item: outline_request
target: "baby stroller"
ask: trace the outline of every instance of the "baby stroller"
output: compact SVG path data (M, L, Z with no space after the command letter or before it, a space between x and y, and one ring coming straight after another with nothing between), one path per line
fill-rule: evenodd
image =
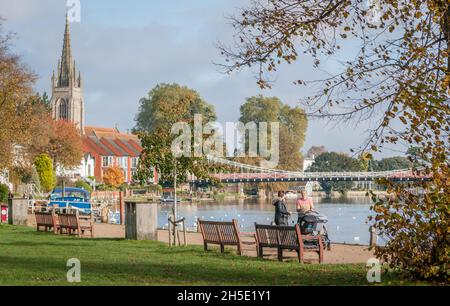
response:
M305 213L298 213L298 218L297 222L300 227L301 233L305 235L318 235L322 236L322 240L324 244L324 249L331 250L331 242L329 238L326 224L328 221L327 217L323 215L316 211L309 211Z

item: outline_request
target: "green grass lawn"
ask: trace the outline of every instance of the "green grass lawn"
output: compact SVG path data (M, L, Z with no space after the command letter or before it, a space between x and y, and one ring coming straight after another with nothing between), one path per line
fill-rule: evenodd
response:
M202 247L193 246L187 247L169 247L163 243L143 241L131 241L115 239L83 239L36 232L33 228L15 227L0 224L0 285L71 285L66 280L66 274L69 268L65 266L69 258L78 258L81 262L81 285L368 285L366 278L366 269L364 265L320 265L316 264L300 265L297 261L284 262L237 256L232 251L222 255L216 250L204 252ZM404 284L399 274L388 273L382 275L384 284Z

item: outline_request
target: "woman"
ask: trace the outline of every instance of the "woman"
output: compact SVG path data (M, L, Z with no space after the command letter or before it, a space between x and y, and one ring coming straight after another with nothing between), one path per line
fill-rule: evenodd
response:
M278 199L277 199L272 203L275 207L275 224L278 225L288 225L288 218L290 215L286 208L285 201L285 194L283 191L279 191L278 194Z
M306 192L305 190L301 190L301 194L299 199L298 199L296 204L297 212L301 213L305 213L314 210L314 207L312 199L308 197Z

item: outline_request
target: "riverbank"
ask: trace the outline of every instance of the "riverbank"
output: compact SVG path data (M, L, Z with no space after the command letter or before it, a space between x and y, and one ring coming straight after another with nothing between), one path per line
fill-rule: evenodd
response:
M166 243L147 241L129 241L121 239L82 239L48 233L37 232L32 228L0 225L0 285L75 285L67 282L67 259L77 258L81 264L81 285L202 285L246 285L369 285L366 276L367 271L364 264L339 264L335 265L323 264L307 264L301 265L296 261L280 262L235 255L234 251L228 251L223 255L215 249L205 252L201 246L169 247ZM393 285L418 284L403 279L401 274L383 272L382 281L384 285Z

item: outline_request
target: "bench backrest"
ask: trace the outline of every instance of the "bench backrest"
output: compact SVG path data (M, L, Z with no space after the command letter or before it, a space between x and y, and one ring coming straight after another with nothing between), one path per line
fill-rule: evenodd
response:
M36 223L37 225L46 226L54 226L54 216L52 213L48 212L35 212Z
M255 223L256 238L261 246L271 247L275 247L290 248L295 249L299 248L301 243L302 243L301 234L298 224L294 226L287 226L265 225L257 224Z
M65 228L78 229L79 225L78 215L76 214L58 214L59 224L60 227Z
M231 222L222 222L208 221L198 220L198 224L200 228L205 242L217 243L232 244L238 244L240 240L239 233L236 219Z

